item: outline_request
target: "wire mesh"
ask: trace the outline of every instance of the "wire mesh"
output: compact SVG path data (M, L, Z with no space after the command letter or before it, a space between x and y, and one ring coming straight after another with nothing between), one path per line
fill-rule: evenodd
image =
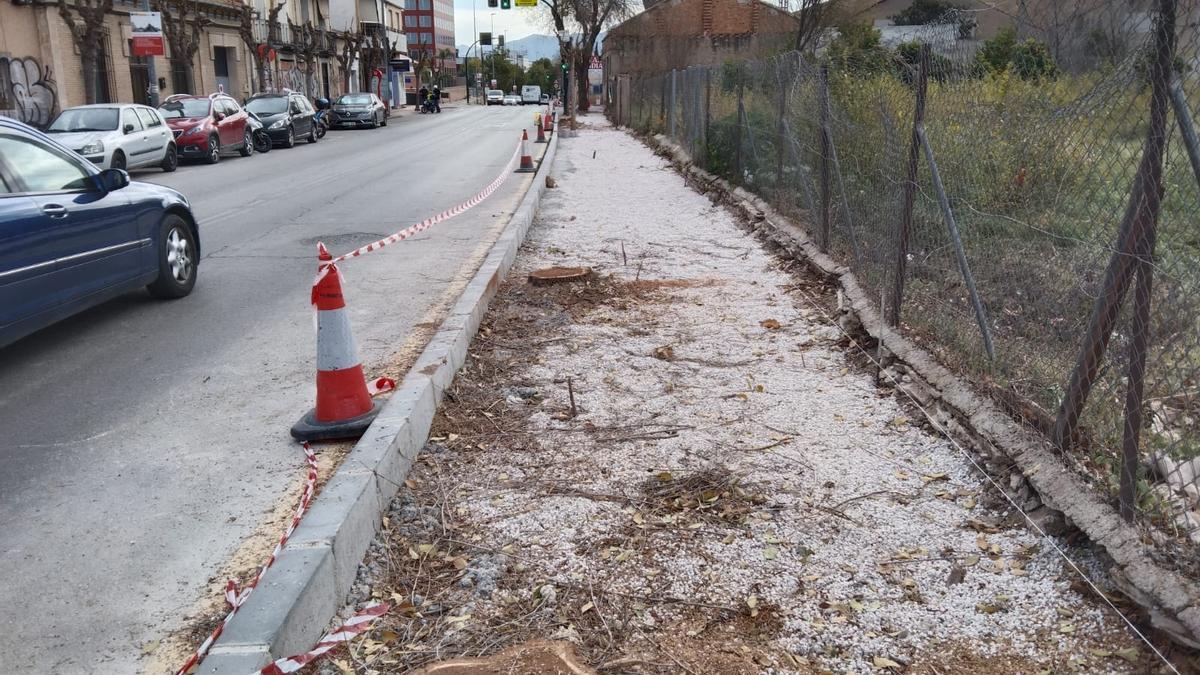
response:
M912 338L996 399L1014 417L1061 441L1064 459L1141 526L1176 566L1200 579L1196 546L1200 541L1200 178L1189 158L1185 131L1200 103L1200 11L1195 0L1136 3L1096 0L1074 3L1028 0L994 36L978 36L971 12L955 12L928 26L911 27L902 41L889 44L870 26L842 26L816 54L793 54L632 76L626 124L641 132L670 134L700 165L764 197L800 221L886 305L896 298L900 325ZM922 61L927 73L922 131L928 152L914 145ZM1080 374L1081 354L1099 351L1090 385ZM1163 83L1173 83L1180 93L1173 108ZM918 152L915 182L908 179L909 157ZM1078 424L1061 410L1079 401ZM933 178L934 165L945 189L943 205ZM911 213L906 215L905 188L912 192ZM985 332L995 344L992 356L985 347Z

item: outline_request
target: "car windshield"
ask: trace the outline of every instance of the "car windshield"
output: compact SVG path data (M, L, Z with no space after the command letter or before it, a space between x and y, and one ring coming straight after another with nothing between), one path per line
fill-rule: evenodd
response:
M367 105L371 103L371 99L369 94L349 94L341 96L337 101L337 104L342 105Z
M183 118L204 117L209 114L210 106L210 101L207 99L182 99L165 103L160 107L160 111L165 118Z
M487 93L490 95L497 96L503 96L503 92L500 90L491 90Z
M249 100L245 105L245 109L259 114L268 115L287 112L288 104L286 97L262 97Z
M119 109L114 107L112 108L79 108L65 110L52 122L47 131L51 133L84 132L89 131L111 131L117 129Z

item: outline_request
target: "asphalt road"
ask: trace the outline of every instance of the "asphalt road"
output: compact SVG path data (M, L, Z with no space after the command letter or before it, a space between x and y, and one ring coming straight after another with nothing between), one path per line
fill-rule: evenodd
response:
M332 131L318 144L223 160L216 166L184 166L176 173L143 172L133 178L169 185L189 196L199 220L203 252L198 284L190 297L174 302L153 301L144 291L129 294L0 350L0 672L133 672L144 647L178 627L222 562L281 499L295 499L284 490L302 470L302 453L288 436L288 429L313 402L315 339L309 298L318 239L341 254L461 202L492 180L512 154L521 126L531 125L533 108L458 107L436 115L403 115L381 130ZM371 373L387 363L423 315L487 243L529 185L529 177L515 174L490 199L474 209L413 239L343 264L348 304L363 363Z

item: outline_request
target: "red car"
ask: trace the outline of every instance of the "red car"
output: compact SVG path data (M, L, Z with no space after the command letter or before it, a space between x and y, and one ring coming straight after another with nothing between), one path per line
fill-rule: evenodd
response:
M222 153L237 151L242 157L249 157L253 152L252 131L247 122L248 116L232 97L222 94L214 94L207 97L188 95L175 95L170 97L158 108L174 134L180 159L195 158L213 164L218 162Z

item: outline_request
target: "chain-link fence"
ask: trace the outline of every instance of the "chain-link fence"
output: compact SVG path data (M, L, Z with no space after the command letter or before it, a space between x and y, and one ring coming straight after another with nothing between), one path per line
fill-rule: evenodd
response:
M880 297L882 314L1005 406L1015 417L1042 430L1064 450L1064 456L1184 569L1196 565L1200 523L1200 164L1190 112L1200 103L1199 12L1194 1L1060 3L1029 0L1011 27L982 40L969 13L947 15L938 23L912 29L909 40L888 46L870 26L846 27L815 55L791 54L645 75L618 75L610 116L633 129L670 135L698 164L755 192L807 224L816 239Z

